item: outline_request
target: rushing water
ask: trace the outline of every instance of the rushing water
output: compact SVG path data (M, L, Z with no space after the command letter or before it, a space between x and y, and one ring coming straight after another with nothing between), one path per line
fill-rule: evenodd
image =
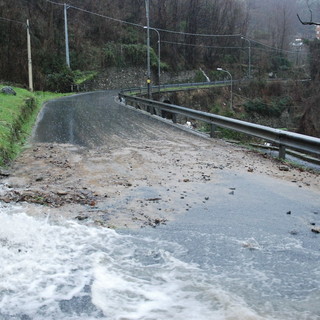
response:
M270 236L262 241L252 238L230 237L222 231L210 237L206 229L201 231L196 228L187 231L176 224L143 231L129 232L84 226L74 222L51 223L50 218L41 220L25 215L19 207L1 207L0 222L0 320L58 320L90 319L133 320L238 319L320 319L320 280L319 250L304 248L302 242L290 236L279 238Z

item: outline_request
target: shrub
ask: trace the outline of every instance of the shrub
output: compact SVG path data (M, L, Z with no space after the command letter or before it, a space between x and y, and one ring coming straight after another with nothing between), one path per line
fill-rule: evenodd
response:
M75 76L71 69L67 67L64 67L60 72L54 73L48 75L46 81L47 86L46 86L49 91L56 92L64 93L69 92L71 91L71 87L74 83Z
M292 100L288 97L284 97L284 98L275 99L271 104L268 104L260 98L253 99L248 101L244 104L245 110L248 114L257 114L262 116L273 117L279 117L287 106L288 106L291 101Z
M195 83L199 83L206 82L206 79L203 73L204 72L202 72L198 70L197 70L195 75L194 80Z

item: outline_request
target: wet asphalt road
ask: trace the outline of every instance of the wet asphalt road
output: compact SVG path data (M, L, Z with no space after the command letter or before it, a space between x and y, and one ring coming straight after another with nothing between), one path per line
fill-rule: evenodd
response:
M179 258L188 262L197 263L202 270L217 275L215 281L231 292L243 298L250 307L266 315L271 315L279 319L320 319L319 291L320 285L320 265L319 236L311 232L311 224L320 225L320 198L318 192L302 189L291 183L270 178L261 179L258 175L229 173L221 171L219 183L210 182L204 185L194 186L194 197L204 200L202 206L194 206L188 213L169 225L154 229L133 232L177 243L185 248L186 255ZM72 143L91 147L111 143L127 145L132 140L150 137L154 138L169 131L168 125L115 103L114 98L117 92L100 92L61 99L47 104L43 111L34 135L34 142L47 142Z
M87 147L92 147L104 145L128 145L131 140L139 140L147 138L155 139L166 134L168 126L148 116L129 109L115 102L118 91L103 91L94 93L82 94L63 98L46 103L38 119L38 123L33 136L33 142L64 143L69 143ZM170 126L171 130L177 130Z

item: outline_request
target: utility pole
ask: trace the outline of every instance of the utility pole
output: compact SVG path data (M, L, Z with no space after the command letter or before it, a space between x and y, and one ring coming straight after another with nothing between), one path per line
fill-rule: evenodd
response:
M31 46L30 30L29 21L27 18L27 42L28 60L28 69L29 85L29 89L32 93L33 91L33 80L32 63Z
M145 0L146 8L147 27L147 84L148 98L151 99L151 79L150 60L150 16L149 11L150 13L150 5L149 0Z
M249 59L248 64L248 78L251 79L251 42L248 38L242 37L241 38L241 39L247 41L248 43L248 61Z
M65 40L66 58L66 64L70 69L70 62L69 47L68 30L67 12L67 8L68 9L66 2L64 5L64 11L65 29Z

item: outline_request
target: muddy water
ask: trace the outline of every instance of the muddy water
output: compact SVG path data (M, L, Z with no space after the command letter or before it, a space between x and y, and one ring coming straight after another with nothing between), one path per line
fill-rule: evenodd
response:
M287 182L270 177L239 172L235 168L211 170L211 180L203 179L204 162L215 161L223 154L219 161L240 165L244 155L238 153L238 159L226 159L221 148L217 155L206 153L202 162L200 153L195 151L194 160L186 159L187 148L180 148L185 150L171 158L163 152L156 163L164 164L163 158L170 163L179 155L179 166L171 167L172 174L188 167L189 176L183 171L179 188L172 189L179 195L169 204L180 211L183 205L184 214L175 215L175 220L154 228L149 227L136 230L99 228L42 214L36 218L25 214L23 206L9 204L0 204L0 320L8 320L89 320L94 319L127 320L176 320L195 319L199 320L290 319L320 320L320 296L319 235L310 230L320 225L320 202L319 191L314 191L292 182ZM47 118L47 113L43 113L35 134L35 142L66 142L88 146L116 144L125 146L138 139L145 139L150 135L155 142L161 134L173 137L167 128L151 119L148 125L128 108L130 126L124 126L124 117L119 124L120 128L106 134L102 129L108 123L103 121L99 124L98 118L113 119L115 124L123 115L112 103L113 95L100 94L82 96L86 101L80 109L81 120L71 121L64 110ZM148 176L148 185L141 187L132 186L129 191L131 199L141 198L141 190L146 190L148 198L159 197L155 181ZM92 104L101 111L95 115L86 115L85 110ZM75 103L67 98L65 108L78 109L81 100ZM200 178L196 180L194 174L200 160L201 165ZM163 182L163 190L169 193L168 182ZM174 184L177 176L171 175L169 183ZM116 202L122 200L120 196L111 200ZM147 149L157 156L151 146ZM141 121L138 130L136 121ZM63 218L63 206L60 211ZM56 103L52 108L59 108ZM122 214L126 213L123 205ZM93 117L95 122L88 121Z
M114 320L135 319L148 320L179 319L305 319L320 320L320 267L319 236L311 231L311 223L320 224L320 201L316 194L301 191L297 198L296 189L286 183L274 185L271 192L272 179L263 182L241 176L225 175L225 180L195 191L197 197L204 199L205 205L196 205L186 214L175 221L159 227L136 230L113 230L82 225L71 221L53 222L49 216L45 219L38 219L25 215L21 207L2 206L0 218L0 253L2 264L0 275L0 319L110 319ZM255 200L248 203L254 193Z

